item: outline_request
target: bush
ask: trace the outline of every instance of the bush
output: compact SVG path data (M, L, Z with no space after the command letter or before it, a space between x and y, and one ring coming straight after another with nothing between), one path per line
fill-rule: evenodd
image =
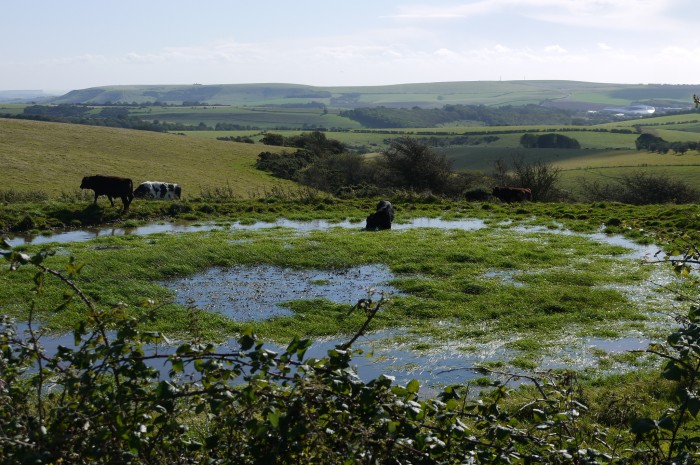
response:
M560 172L562 170L550 164L539 161L529 162L521 155L515 155L512 161L512 168L503 160L497 160L494 165L494 170L492 177L496 185L505 186L529 188L531 190L533 201L552 201L559 200L567 196L558 187Z
M587 201L612 201L637 205L674 203L679 204L697 202L700 198L700 192L682 181L672 179L665 175L641 172L624 175L609 183L592 182L581 180L583 194Z

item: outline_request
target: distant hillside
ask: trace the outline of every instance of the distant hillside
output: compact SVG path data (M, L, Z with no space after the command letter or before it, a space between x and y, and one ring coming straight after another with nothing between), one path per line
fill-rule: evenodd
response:
M642 104L665 107L689 107L694 93L700 93L698 86L686 85L635 85L565 81L474 81L406 84L381 86L322 87L282 83L259 84L128 86L107 86L72 91L62 96L52 99L52 103L138 103L155 102L180 105L186 102L197 102L215 105L250 106L275 105L283 106L308 104L314 102L330 107L350 109L354 108L384 106L390 108L440 108L448 104L483 105L517 105L536 104L568 109L600 109L612 105L620 106Z
M0 164L3 168L3 188L23 192L42 191L52 195L78 190L83 175L106 174L130 177L136 183L149 180L176 182L182 184L184 197L200 195L204 191L223 188L243 197L276 186L294 187L293 183L275 179L253 167L260 151L275 151L276 147L186 137L177 135L90 126L6 119L0 118Z

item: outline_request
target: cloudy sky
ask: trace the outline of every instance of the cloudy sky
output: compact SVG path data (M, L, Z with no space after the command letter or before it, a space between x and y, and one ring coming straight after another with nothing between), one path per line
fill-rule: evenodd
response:
M0 43L0 90L31 90L62 91L107 85L153 84L215 84L280 82L326 86L391 84L421 82L494 80L559 79L599 82L691 84L700 83L700 3L696 0L415 0L242 0L116 0L9 0L0 5L2 39Z

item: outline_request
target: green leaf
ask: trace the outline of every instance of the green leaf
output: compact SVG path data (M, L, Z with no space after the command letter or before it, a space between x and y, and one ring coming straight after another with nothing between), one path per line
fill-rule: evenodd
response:
M399 423L394 421L391 421L387 423L388 432L391 434L395 433L397 430L398 425L399 427Z
M406 388L408 392L414 394L418 393L420 388L420 384L417 380L413 379L408 384Z
M250 326L246 326L242 331L241 336L238 340L242 350L248 350L252 348L255 344L255 336L253 332L253 328Z
M666 368L663 372L663 377L669 380L680 381L682 378L685 371L675 363L671 362L666 366Z
M539 409L533 409L533 416L535 420L535 421L540 422L547 420L547 416L544 411L543 411Z
M452 411L456 410L459 406L459 401L455 399L449 399L446 403L446 408L448 411Z
M646 418L642 418L634 421L631 428L631 432L638 435L643 435L655 430L658 430L658 423L652 419Z
M658 425L659 427L668 431L673 431L675 427L675 423L673 419L672 418L668 416L664 416L658 421Z
M184 371L184 364L183 360L179 359L174 359L176 360L172 360L172 371L175 373L180 373Z
M279 427L279 423L280 417L279 413L275 411L271 411L269 412L268 413L267 418L270 423L274 428L278 428Z

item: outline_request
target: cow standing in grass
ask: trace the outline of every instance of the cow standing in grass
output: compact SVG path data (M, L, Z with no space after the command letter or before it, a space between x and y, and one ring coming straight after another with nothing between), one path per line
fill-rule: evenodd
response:
M492 192L493 196L504 202L513 202L532 201L532 193L529 188L507 187L494 187Z
M106 195L110 201L111 205L114 206L113 198L121 198L124 206L124 211L128 210L130 204L133 199L133 184L132 179L113 176L96 175L94 176L87 176L83 178L80 187L82 189L92 189L94 192L94 204L97 205L97 200L100 195Z
M366 220L366 230L379 230L390 229L394 218L394 210L392 204L386 200L380 200L375 213L369 215Z
M180 199L181 195L181 188L178 184L172 183L147 181L140 184L134 191L134 196L138 198L155 199Z

